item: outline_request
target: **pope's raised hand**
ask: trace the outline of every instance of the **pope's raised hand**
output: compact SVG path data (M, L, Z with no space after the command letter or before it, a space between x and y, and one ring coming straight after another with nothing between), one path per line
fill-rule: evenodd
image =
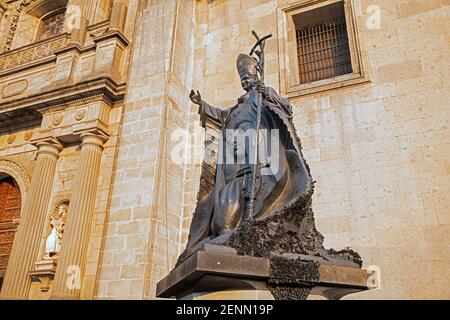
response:
M198 105L201 105L202 101L202 99L201 95L199 91L198 90L196 94L194 90L191 90L190 94L190 98L192 102Z

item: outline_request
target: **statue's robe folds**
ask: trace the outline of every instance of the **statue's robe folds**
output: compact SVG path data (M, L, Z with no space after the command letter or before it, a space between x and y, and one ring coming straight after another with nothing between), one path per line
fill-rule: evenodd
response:
M208 155L213 156L205 160L202 167L201 182L197 205L191 224L189 239L183 258L193 252L203 244L210 242L219 243L216 239L227 236L245 222L245 218L248 213L248 207L251 184L251 172L255 167L247 163L237 164L226 164L225 159L229 148L227 148L227 130L244 130L256 128L257 106L261 101L261 96L257 91L251 90L239 99L237 105L230 109L224 110L213 107L203 102L199 110L202 125L206 130L207 135L205 145ZM275 147L277 154L270 154L274 148L266 154L259 152L260 158L256 167L255 202L255 208L252 220L264 219L300 201L309 201L312 195L313 185L309 170L302 155L300 143L293 124L292 107L289 101L279 96L273 88L266 88L266 92L263 96L260 129L269 131L278 128L279 149ZM272 170L269 162L278 157L279 161L275 171L261 175L261 169ZM273 143L273 136L263 142L259 141L259 148L267 149L268 144Z

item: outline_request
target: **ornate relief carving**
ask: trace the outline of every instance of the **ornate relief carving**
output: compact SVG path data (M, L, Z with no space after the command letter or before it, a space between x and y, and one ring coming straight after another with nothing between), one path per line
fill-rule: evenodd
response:
M30 141L32 136L33 136L33 132L32 130L30 131L25 132L25 137L24 135L25 141Z
M50 56L57 50L65 47L67 43L67 34L59 37L51 39L51 41L36 44L32 46L28 46L18 50L6 54L0 55L0 71L17 66L23 64L27 63Z
M100 25L98 26L94 29L90 30L90 32L89 34L91 38L95 38L100 36L104 34L108 31L109 27L109 24L104 24L106 25Z
M31 130L32 131L27 131L24 136L25 141L30 141L30 139L31 139L33 135L33 131Z
M86 111L84 110L81 110L77 111L77 112L75 117L77 121L80 121L84 119L86 115Z
M29 5L36 0L22 0L17 5L12 17L10 26L8 34L6 38L6 41L4 49L5 51L9 51L11 48L17 28L20 17L21 12Z
M1 92L1 95L4 99L12 97L18 95L22 94L28 87L28 81L24 79L17 81L8 84L4 86Z
M52 123L53 123L53 125L57 126L61 124L63 120L63 115L61 114L58 114L54 115Z
M22 167L14 162L7 160L0 160L0 171L9 175L12 176L19 185L21 191L23 195L23 193L28 191L30 186L30 179L28 175Z
M7 138L7 142L8 144L12 144L14 143L16 139L16 135L13 134L11 135Z

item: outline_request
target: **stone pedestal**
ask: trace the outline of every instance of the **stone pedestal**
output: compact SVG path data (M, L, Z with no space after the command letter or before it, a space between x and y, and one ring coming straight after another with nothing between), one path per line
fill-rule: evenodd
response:
M372 273L362 269L349 267L336 266L317 259L299 255L277 256L270 258L261 258L239 255L219 250L205 250L197 252L187 259L176 268L165 278L157 284L157 296L161 298L174 298L186 300L204 300L215 299L234 300L269 299L273 297L280 300L285 299L306 299L309 294L321 295L329 299L336 300L350 294L372 289L369 283Z
M55 273L57 264L57 260L43 260L35 263L35 269L29 273L33 282L40 282L40 292L47 292L50 290L51 284L54 278Z

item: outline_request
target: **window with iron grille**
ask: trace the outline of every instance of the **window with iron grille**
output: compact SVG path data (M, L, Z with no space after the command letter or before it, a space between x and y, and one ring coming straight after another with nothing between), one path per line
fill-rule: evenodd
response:
M42 40L50 38L59 35L64 32L65 14L65 10L58 10L58 11L46 17L42 20L38 37L38 40Z
M314 9L294 16L294 21L296 29L298 59L300 84L321 80L352 73L352 67L350 50L345 15L344 2L340 2Z

